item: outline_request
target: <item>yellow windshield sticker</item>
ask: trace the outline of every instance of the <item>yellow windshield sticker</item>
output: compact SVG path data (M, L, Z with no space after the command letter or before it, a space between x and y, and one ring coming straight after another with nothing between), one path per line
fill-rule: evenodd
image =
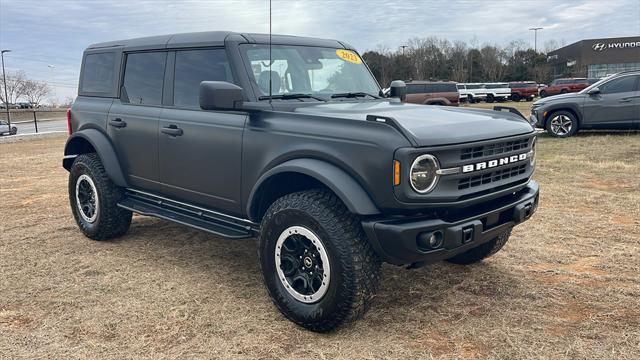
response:
M356 64L358 64L362 63L362 62L359 56L354 52L348 50L338 49L337 51L336 49L336 54L342 59L349 62Z

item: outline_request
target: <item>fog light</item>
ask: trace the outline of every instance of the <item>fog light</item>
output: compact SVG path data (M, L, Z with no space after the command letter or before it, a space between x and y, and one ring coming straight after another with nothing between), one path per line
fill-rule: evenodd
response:
M424 232L419 234L417 238L417 244L418 248L422 251L426 251L436 249L441 247L443 243L443 234L440 230L432 232Z

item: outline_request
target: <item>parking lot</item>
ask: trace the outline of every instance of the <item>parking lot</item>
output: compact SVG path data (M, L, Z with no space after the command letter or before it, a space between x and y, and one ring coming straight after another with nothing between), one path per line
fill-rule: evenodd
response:
M482 264L464 267L441 263L413 270L384 265L382 285L371 310L363 320L325 335L305 331L285 319L272 305L263 286L257 262L255 240L227 240L161 220L136 215L130 233L117 241L93 242L80 235L69 210L67 194L67 172L60 166L65 135L0 144L0 357L49 358L163 357L322 359L387 358L546 358L633 359L640 348L640 278L640 176L640 133L582 133L573 138L558 140L540 135L538 168L534 177L542 184L540 209L533 219L516 229L506 249Z

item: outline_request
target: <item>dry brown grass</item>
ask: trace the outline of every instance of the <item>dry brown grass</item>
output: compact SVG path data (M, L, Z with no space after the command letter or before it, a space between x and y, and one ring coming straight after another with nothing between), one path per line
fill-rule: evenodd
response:
M640 349L640 255L640 135L590 134L564 140L541 138L537 177L542 187L540 210L532 220L517 228L505 249L482 264L466 267L441 263L414 270L384 265L382 286L371 311L362 320L325 335L304 331L282 317L268 299L257 267L255 242L226 240L160 220L136 216L129 234L115 241L98 243L87 240L78 231L70 213L66 192L67 173L60 166L64 137L0 144L0 358L222 358L281 359L474 358L520 359L524 358L637 359Z

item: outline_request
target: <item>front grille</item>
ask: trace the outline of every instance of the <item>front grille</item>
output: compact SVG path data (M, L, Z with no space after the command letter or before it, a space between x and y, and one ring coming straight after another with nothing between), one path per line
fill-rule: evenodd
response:
M471 188L510 178L519 175L526 173L527 164L522 164L507 168L506 168L483 174L471 177L461 178L458 183L458 188L459 190Z
M491 156L514 151L522 150L528 148L529 144L529 138L524 138L524 139L502 142L481 146L470 147L461 149L460 158L461 160L465 160L478 158Z

